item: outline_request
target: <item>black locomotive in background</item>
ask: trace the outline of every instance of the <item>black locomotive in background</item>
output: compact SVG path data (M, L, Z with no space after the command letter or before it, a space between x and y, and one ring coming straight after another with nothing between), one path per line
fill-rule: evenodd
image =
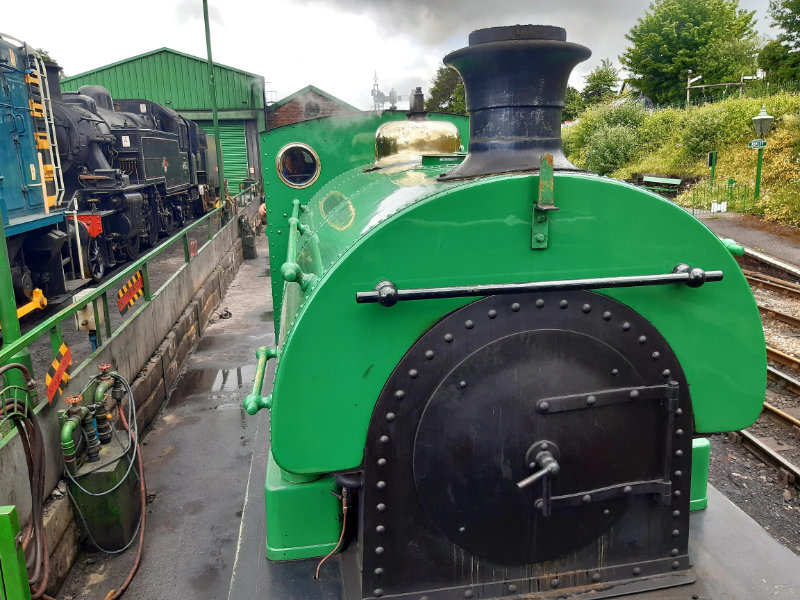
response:
M75 92L61 92L57 65L47 62L27 45L8 36L0 36L0 211L4 227L18 316L46 306L47 302L74 290L87 280L100 281L108 270L121 262L134 259L142 249L155 245L160 235L169 236L189 218L205 213L219 196L213 138L173 110L144 99L114 99L106 88L88 85Z
M189 218L202 215L213 202L215 181L210 181L209 168L215 171L215 158L209 150L208 135L194 123L168 108L144 99L113 99L108 91L100 86L83 86L76 92L61 93L53 74L49 78L68 209L77 209L77 219L84 227L86 268L93 281L101 279L106 269L122 261L135 259L141 249L153 246L161 235L169 236Z

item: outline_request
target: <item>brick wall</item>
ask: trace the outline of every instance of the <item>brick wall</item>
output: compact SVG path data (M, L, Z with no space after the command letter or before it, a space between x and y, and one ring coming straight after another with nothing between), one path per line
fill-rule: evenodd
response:
M313 91L309 91L304 94L268 113L267 124L268 129L279 127L315 118L326 117L354 112L351 108L344 106L325 97Z

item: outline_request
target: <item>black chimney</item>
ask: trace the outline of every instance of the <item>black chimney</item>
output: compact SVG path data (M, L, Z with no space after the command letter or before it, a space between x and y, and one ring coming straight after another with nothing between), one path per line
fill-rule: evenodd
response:
M579 170L563 155L560 124L568 78L574 66L590 57L591 51L584 46L566 42L566 32L563 28L537 25L516 25L477 30L470 34L468 47L452 52L444 58L445 64L457 70L464 79L467 109L470 115L469 156L458 166L440 179L447 180L513 172L538 170L543 153L553 154L555 170Z
M49 88L50 100L59 102L63 101L60 83L60 71L61 69L59 65L53 62L45 61L44 64Z

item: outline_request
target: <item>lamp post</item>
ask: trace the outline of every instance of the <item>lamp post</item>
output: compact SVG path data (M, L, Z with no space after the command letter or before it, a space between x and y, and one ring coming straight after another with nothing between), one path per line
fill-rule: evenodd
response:
M758 139L752 141L749 145L754 148L758 148L757 168L754 199L756 202L759 198L764 147L767 145L763 138L764 138L771 127L774 118L766 113L765 105L762 108L758 115L752 119L754 128Z

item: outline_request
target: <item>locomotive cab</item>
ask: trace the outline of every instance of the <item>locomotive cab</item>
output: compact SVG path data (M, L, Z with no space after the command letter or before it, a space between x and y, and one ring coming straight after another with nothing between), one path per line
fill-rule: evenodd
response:
M261 355L278 359L271 397L248 396L244 404L250 414L269 406L272 442L266 480L267 556L275 560L322 556L336 549L342 526L336 491L343 485L359 516L353 578L359 583L347 598L490 598L592 592L610 596L689 583L695 579L688 553L693 434L744 428L757 418L764 395L766 360L760 318L749 287L728 249L704 225L675 205L651 193L574 168L561 151L560 116L569 73L590 51L567 41L564 29L535 25L482 29L470 35L470 45L445 57L464 79L470 120L469 155L459 164L422 162L380 169L362 165L329 180L305 204L289 195L273 206L286 215L285 230L269 243L286 245L280 272L284 282L275 298L278 347Z

